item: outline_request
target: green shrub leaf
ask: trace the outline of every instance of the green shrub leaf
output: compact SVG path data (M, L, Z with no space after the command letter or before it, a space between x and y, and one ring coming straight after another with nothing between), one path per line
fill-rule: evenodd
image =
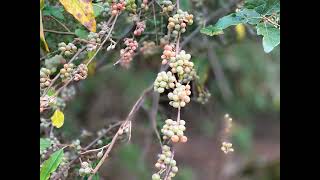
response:
M56 170L61 162L64 155L63 149L60 149L52 154L49 159L44 162L42 167L40 171L40 180L48 180L50 176L50 174Z

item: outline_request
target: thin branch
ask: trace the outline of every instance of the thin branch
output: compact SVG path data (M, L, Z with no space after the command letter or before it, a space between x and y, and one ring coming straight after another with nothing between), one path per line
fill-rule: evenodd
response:
M57 19L54 17L50 15L51 16L47 16L53 19L57 22L65 29L67 30L65 31L71 32L69 28Z
M49 32L58 34L69 35L77 35L75 33L71 32L66 32L58 31L54 30L44 29L44 32Z

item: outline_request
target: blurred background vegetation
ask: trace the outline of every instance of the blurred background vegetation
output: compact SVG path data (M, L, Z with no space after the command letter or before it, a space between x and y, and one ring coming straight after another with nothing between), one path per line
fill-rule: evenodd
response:
M209 37L199 33L182 48L192 55L192 60L196 65L201 84L212 94L207 104L202 105L194 100L182 110L182 119L186 120L188 124L186 133L189 139L188 143L176 147L176 158L180 170L175 180L197 180L230 179L241 180L252 179L267 180L280 179L280 48L278 47L268 54L263 51L261 39L255 34L255 30L248 26L244 26L243 32L236 28L230 28L226 30L224 35ZM153 83L161 63L161 48L157 47L155 55L147 56L140 53L135 57L130 68L126 69L112 65L119 59L119 51L122 45L120 43L113 52L101 51L91 68L89 78L78 84L74 84L77 90L77 96L68 103L65 112L65 125L57 131L70 140L79 137L81 130L85 129L91 132L95 132L111 123L125 118L143 90ZM131 142L127 144L123 143L119 145L112 151L110 159L103 166L100 173L101 179L120 180L128 179L133 180L138 180L150 179L160 146L153 131L148 115L152 98L148 96L143 107L138 113L133 121ZM44 7L44 28L65 31L54 19L53 21L52 16L65 24L72 32L84 30L56 1L51 1ZM221 130L221 122L225 113L229 113L233 119L234 130L232 136L232 142L236 152L227 157L220 150L219 134ZM161 96L157 122L160 128L166 118L175 117L175 112L168 104L165 97ZM58 42L71 42L76 35L61 35L45 31L45 37L50 49L56 49ZM129 19L123 14L118 22L113 37L117 40L124 35L132 25ZM230 2L223 0L211 0L202 2L206 9L213 12ZM198 7L192 1L184 0L193 14L202 17ZM184 35L186 37L198 27L197 21ZM151 34L145 36L144 41L155 41L155 35ZM153 30L153 22L150 18L146 29ZM157 20L157 25L165 27L165 21ZM82 140L84 144L89 141Z

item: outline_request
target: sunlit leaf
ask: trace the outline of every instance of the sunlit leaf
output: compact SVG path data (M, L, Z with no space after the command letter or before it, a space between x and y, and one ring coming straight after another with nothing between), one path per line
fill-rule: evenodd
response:
M71 14L82 24L89 30L93 32L96 32L96 22L94 14L94 12L91 0L60 0L61 3L67 11Z
M58 108L54 113L52 117L51 116L52 124L52 125L56 127L57 128L63 127L62 126L64 123L64 116L63 112L61 112Z
M40 171L40 180L48 180L50 176L50 174L54 172L58 167L61 162L64 155L63 149L60 149L52 154L49 159L44 162Z

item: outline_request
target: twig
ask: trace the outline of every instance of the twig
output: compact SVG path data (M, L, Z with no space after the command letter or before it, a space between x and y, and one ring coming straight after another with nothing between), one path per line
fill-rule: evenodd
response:
M69 28L57 19L54 17L50 15L49 17L53 19L57 22L64 28L69 32L71 32Z
M58 34L69 35L77 35L75 33L71 32L66 32L58 31L54 30L44 29L44 32L49 32Z

